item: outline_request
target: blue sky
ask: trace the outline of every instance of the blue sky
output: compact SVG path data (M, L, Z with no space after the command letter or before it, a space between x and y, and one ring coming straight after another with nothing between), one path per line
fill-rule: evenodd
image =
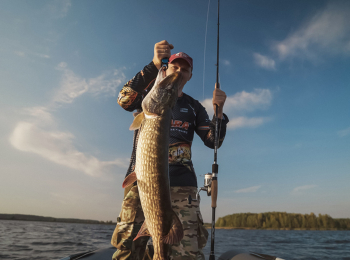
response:
M154 43L165 39L174 45L174 52L184 51L194 59L193 76L183 90L204 104L212 115L211 98L215 81L217 8L215 0L210 3L206 48L204 54L208 1L76 1L72 0L42 1L17 1L3 0L0 4L0 154L0 212L83 218L115 221L119 213L123 194L121 186L132 149L132 132L128 130L133 118L117 104L117 95L123 85L152 60ZM334 217L350 217L350 72L350 1L294 1L222 0L221 4L220 51L220 79L222 88L228 96L224 109L230 120L225 141L218 154L219 172L219 196L217 216L241 212L282 211L300 213L328 214ZM202 175L211 170L213 151L205 147L197 135L193 144L193 159L199 184L203 183ZM201 208L205 221L211 220L210 200L203 193Z

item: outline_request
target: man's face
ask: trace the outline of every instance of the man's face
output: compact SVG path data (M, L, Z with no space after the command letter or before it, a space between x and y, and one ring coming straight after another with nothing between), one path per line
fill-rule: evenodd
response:
M181 59L177 59L172 62L173 63L168 64L168 69L166 70L166 74L167 76L175 72L181 72L183 79L180 86L179 87L178 92L178 96L181 96L182 94L182 90L187 82L188 81L191 79L192 75L192 70L190 66L185 60Z

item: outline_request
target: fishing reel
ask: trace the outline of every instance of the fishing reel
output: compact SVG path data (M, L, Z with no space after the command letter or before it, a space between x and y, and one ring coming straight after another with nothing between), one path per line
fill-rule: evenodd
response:
M163 58L161 61L161 69L164 71L168 69L169 58Z
M194 200L190 194L188 197L188 203L191 204L193 200L194 201L200 201L200 197L199 195L200 191L205 191L207 192L207 196L211 196L211 191L212 177L212 173L208 173L204 175L204 187L201 187L196 194L196 198Z

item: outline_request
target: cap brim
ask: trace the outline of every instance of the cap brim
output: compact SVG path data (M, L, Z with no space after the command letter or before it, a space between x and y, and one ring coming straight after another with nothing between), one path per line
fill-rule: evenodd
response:
M177 57L175 58L168 63L171 63L176 60L178 59L182 59L182 60L186 61L191 68L192 70L193 68L193 67L188 60L182 57Z

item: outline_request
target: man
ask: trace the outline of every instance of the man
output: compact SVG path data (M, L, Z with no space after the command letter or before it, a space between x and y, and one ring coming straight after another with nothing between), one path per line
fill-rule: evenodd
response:
M169 174L171 193L172 207L179 217L184 229L184 237L179 245L171 245L171 259L177 260L182 259L188 260L197 259L205 260L202 250L207 241L208 233L204 227L199 208L199 201L189 204L187 199L189 195L195 198L197 190L197 180L191 160L191 146L195 131L207 147L214 148L215 126L209 119L205 108L196 100L182 92L185 85L192 77L193 59L183 52L172 55L170 50L174 47L165 40L155 44L154 51L154 57L151 63L145 66L143 70L127 83L119 93L118 102L121 107L128 111L140 110L143 98L153 86L154 82L161 67L161 59L170 57L166 76L176 72L182 72L183 79L178 90L178 100L173 109L173 119L171 124L169 152ZM121 213L118 218L118 223L113 235L111 243L118 249L113 256L113 260L119 259L126 260L134 259L141 260L144 255L148 237L142 237L133 241L142 225L144 220L136 182L132 187L125 190ZM213 95L214 114L216 104L218 108L218 117L221 125L219 145L222 144L226 131L227 117L223 113L223 107L227 96L222 90L215 88ZM127 175L134 171L136 159L136 150L138 138L138 129L134 134L134 144L130 164Z

